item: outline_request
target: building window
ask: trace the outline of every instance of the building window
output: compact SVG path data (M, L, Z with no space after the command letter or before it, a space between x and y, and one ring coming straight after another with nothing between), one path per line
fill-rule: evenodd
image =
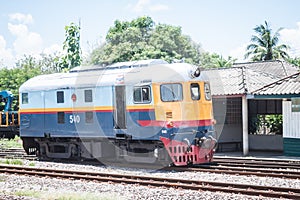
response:
M85 112L85 122L88 123L93 123L93 112L91 111L87 111L89 112Z
M63 112L58 112L57 115L57 120L58 124L64 124L65 122L65 113Z
M57 91L57 103L64 103L64 92L62 91Z
M190 85L191 91L191 96L192 100L200 100L200 88L198 83L191 83L191 87Z
M86 102L93 102L92 90L84 90L85 103Z
M292 112L300 112L300 98L291 98L292 104Z
M134 103L149 103L151 102L151 98L150 87L148 86L144 86L140 87L136 87L134 88L133 97Z
M204 84L205 99L209 101L210 99L211 101L211 96L210 85L207 83Z
M28 93L22 93L22 104L28 104Z
M161 100L164 102L168 102L181 101L183 99L182 86L182 85L178 83L174 83L172 84L162 84L160 87Z
M227 104L226 115L226 119L225 123L228 124L241 124L242 122L242 102L241 98L227 98Z

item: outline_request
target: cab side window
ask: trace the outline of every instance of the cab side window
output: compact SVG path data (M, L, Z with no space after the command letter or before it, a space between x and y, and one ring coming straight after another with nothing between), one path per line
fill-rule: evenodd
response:
M205 83L204 85L205 99L209 101L210 99L211 101L211 92L209 83Z
M150 87L148 86L143 86L139 87L134 87L133 95L133 99L134 103L150 103L151 101L151 94Z
M200 100L200 88L198 83L191 83L190 87L191 91L191 99L194 100Z
M28 93L22 93L22 104L28 104Z

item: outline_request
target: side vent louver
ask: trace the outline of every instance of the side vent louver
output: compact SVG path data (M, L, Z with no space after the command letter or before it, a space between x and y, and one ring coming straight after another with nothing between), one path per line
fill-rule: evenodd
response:
M166 112L166 118L172 118L172 112Z

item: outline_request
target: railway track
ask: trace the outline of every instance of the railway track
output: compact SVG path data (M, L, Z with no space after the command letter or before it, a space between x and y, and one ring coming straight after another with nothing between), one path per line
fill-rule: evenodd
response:
M214 164L210 165L200 165L196 167L170 167L164 168L164 170L183 171L207 172L210 173L220 173L238 175L245 175L267 177L285 178L294 179L300 179L300 161L291 161L287 160L281 161L273 161L261 159L255 159L231 158L214 158ZM0 157L8 159L18 159L37 160L38 158L33 155L27 155L23 149L0 149ZM128 167L129 163L123 166ZM93 162L88 162L88 164L93 164ZM121 168L123 165L119 164ZM118 165L118 163L115 164Z
M12 148L6 149L8 148L3 149L5 148L0 148L0 158L9 159L20 159L33 160L37 160L37 157L34 155L27 155L25 151L23 149L19 148Z
M217 166L210 166L202 167L204 166L199 166L197 167L178 167L166 168L167 170L182 171L183 171L206 172L211 173L225 174L253 176L268 177L281 178L296 179L300 179L300 171L282 170L266 169L260 168L240 167Z
M45 177L51 177L67 179L79 179L87 181L110 182L108 183L137 184L147 186L163 187L193 190L199 190L215 192L237 193L245 195L260 196L278 198L300 199L300 189L290 188L275 187L232 183L216 182L196 180L190 180L167 178L151 177L147 176L129 175L120 174L104 173L91 172L75 171L65 170L49 169L45 169L30 167L19 166L5 165L0 165L0 173L13 174L34 176Z
M234 166L238 166L240 167L245 166L255 168L259 168L266 167L274 169L295 169L300 170L300 160L290 160L286 159L276 160L263 159L255 158L248 159L248 158L224 157L214 157L214 162L218 164L219 165Z

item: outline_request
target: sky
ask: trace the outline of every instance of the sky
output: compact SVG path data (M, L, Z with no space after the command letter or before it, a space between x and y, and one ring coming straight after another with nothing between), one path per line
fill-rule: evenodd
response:
M189 0L182 1L170 0L112 0L108 1L94 0L0 0L0 64L10 67L14 65L16 61L26 55L38 56L42 53L51 54L60 52L65 38L65 32L64 27L72 22L81 24L81 48L86 55L103 42L108 30L113 24L115 20L130 21L142 16L150 16L156 24L162 23L181 27L183 34L188 35L206 51L219 54L225 58L232 56L242 62L246 46L250 43L251 36L255 34L253 28L267 21L275 33L281 27L279 44L283 43L290 45L289 54L293 57L300 57L300 1L294 0Z

